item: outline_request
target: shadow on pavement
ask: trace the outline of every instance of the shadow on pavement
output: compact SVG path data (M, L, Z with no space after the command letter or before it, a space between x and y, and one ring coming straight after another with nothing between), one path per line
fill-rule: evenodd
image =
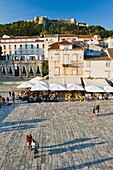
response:
M96 160L91 162L87 162L82 164L69 167L62 168L58 168L54 170L69 170L82 169L86 167L90 167L90 166L102 163L108 161L113 160L113 157L109 157L111 158L100 159L102 160ZM111 168L112 170L112 167Z
M2 108L0 108L0 125L2 121L14 110L16 106L14 105L16 104L13 104L9 106L2 106Z
M101 114L102 113L98 114L98 117L105 116L113 116L113 111L112 113L109 113Z
M96 137L92 138L82 138L76 139L69 141L68 141L64 143L59 144L48 146L44 146L40 148L50 148L57 147L58 145L58 147L70 144L74 144L80 142L84 142L88 140L98 139L97 138L99 137Z
M40 123L47 120L48 119L33 119L31 120L24 120L20 121L6 122L1 122L0 125L0 133L5 132L7 132L17 130L24 130L34 128L44 127L44 125ZM1 121L2 121L6 118L9 113L8 111L7 114L2 117Z
M50 155L58 154L71 151L75 150L79 150L87 148L93 147L97 145L105 144L105 142L100 142L98 143L86 143L78 145L65 148L59 148L48 150L46 151L50 152L47 154Z

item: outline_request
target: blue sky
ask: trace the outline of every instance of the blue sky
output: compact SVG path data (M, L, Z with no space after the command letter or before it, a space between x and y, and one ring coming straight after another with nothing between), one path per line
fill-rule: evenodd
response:
M76 18L77 22L85 22L89 25L100 25L106 29L111 30L113 30L113 0L55 0L57 1L51 0L0 0L0 24L4 24L14 22L20 20L30 20L34 18L34 16L48 16L48 18Z

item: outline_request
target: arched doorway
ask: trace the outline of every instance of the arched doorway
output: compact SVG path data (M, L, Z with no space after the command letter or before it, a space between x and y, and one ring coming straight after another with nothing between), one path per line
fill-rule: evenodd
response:
M18 77L19 75L19 68L17 64L15 64L14 67L15 77Z
M22 69L21 71L22 73L22 76L26 76L26 66L22 66L21 70Z
M2 66L1 69L2 75L6 75L6 70L5 66Z

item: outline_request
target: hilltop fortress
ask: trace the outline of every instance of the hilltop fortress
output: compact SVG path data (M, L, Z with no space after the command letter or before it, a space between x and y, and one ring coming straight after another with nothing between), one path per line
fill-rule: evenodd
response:
M33 20L36 24L38 22L40 24L44 24L45 27L47 24L54 23L61 24L59 23L70 24L75 24L81 26L87 26L87 27L89 26L85 23L80 23L82 22L78 23L77 23L75 18L67 19L68 18L63 18L51 19L46 16L38 16L40 17L36 16L35 16Z

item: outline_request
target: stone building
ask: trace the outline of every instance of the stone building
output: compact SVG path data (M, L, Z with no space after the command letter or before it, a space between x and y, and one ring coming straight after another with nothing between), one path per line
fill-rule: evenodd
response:
M58 42L54 43L50 45L49 52L49 83L60 83L65 84L70 83L74 83L77 77L81 77L83 76L84 58L84 48L79 44L78 44L64 40L66 41Z
M18 77L16 76L23 77L34 77L37 75L38 75L42 76L42 69L41 71L43 60L44 62L44 40L42 37L36 36L28 37L26 36L18 37L2 36L4 37L0 38L0 46L2 47L2 51L3 53L0 62L0 77Z

